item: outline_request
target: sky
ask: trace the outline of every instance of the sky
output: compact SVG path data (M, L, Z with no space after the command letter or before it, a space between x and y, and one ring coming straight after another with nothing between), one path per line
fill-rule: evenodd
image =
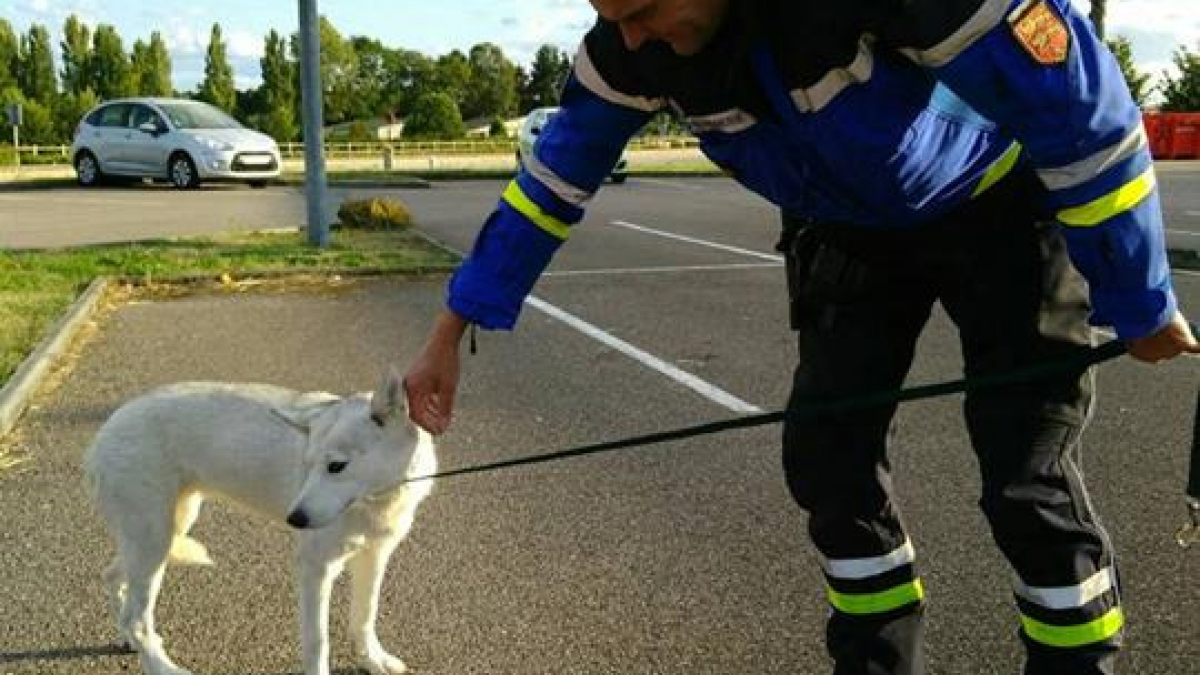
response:
M258 62L266 33L273 28L285 35L297 30L297 0L203 0L189 3L167 0L0 0L0 16L9 21L17 33L25 33L33 23L48 27L57 51L64 20L73 13L92 27L101 22L115 26L129 52L138 37L148 42L152 30L163 33L172 57L174 85L179 90L194 89L203 77L204 55L213 22L220 22L238 88L256 87L261 81ZM549 43L573 54L579 40L595 18L587 0L394 0L390 2L367 2L363 0L318 0L318 8L345 37L360 35L378 39L387 46L409 48L435 57L456 49L465 52L479 42L494 42L514 61L527 67L539 46ZM1171 67L1172 54L1182 45L1194 52L1200 49L1200 7L1195 0L1108 0L1108 36L1123 35L1131 40L1134 57L1140 71L1155 75ZM1086 13L1091 0L1070 0Z

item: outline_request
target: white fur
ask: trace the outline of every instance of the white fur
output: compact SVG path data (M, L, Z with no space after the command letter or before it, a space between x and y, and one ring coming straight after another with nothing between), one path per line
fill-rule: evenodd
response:
M116 539L117 557L105 576L116 608L121 639L138 652L146 675L189 675L169 658L154 627L153 610L167 561L211 565L205 546L187 536L205 496L227 499L278 523L308 521L299 531L297 554L305 675L329 675L328 616L330 592L335 579L347 565L352 575L350 629L360 666L373 675L392 675L406 671L403 662L384 651L374 629L380 588L388 558L411 527L418 503L433 489L430 479L403 484L405 478L431 474L437 469L432 439L402 415L399 377L392 371L378 392L342 398L325 393L301 393L263 385L188 383L159 389L125 404L103 425L85 458L86 468L96 503ZM331 474L331 462L346 462L344 470Z

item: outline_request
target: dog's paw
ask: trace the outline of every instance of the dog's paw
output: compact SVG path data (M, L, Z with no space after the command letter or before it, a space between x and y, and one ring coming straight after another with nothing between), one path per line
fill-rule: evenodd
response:
M410 672L405 663L400 659L385 653L360 658L359 666L371 675L403 675Z

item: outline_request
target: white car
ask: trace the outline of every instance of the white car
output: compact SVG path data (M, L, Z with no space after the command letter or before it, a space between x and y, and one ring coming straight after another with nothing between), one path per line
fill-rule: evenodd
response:
M549 120L559 109L558 107L542 107L531 110L522 123L518 131L516 158L518 167L522 166L524 156L531 156L537 138ZM610 173L611 180L615 183L624 183L627 177L627 158L624 151Z
M214 106L193 100L164 98L132 98L105 102L87 113L76 128L71 150L79 184L86 186L95 185L107 176L168 179L179 189L194 188L203 181L241 181L260 188L280 176L282 162L278 146L270 136L246 128L233 118Z

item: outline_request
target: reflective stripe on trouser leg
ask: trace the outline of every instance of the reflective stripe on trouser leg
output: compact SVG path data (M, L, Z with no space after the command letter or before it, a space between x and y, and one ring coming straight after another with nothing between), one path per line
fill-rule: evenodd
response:
M851 615L882 615L921 602L925 595L920 579L916 577L913 566L915 555L912 543L906 540L902 546L882 556L864 558L842 559L823 558L822 563L827 582L827 596L831 606L837 611Z
M1047 647L1064 649L1083 648L1110 641L1119 634L1124 622L1117 592L1115 575L1111 567L1106 567L1078 584L1056 587L1040 587L1030 586L1019 580L1015 587L1015 595L1021 616L1022 632L1029 640Z

